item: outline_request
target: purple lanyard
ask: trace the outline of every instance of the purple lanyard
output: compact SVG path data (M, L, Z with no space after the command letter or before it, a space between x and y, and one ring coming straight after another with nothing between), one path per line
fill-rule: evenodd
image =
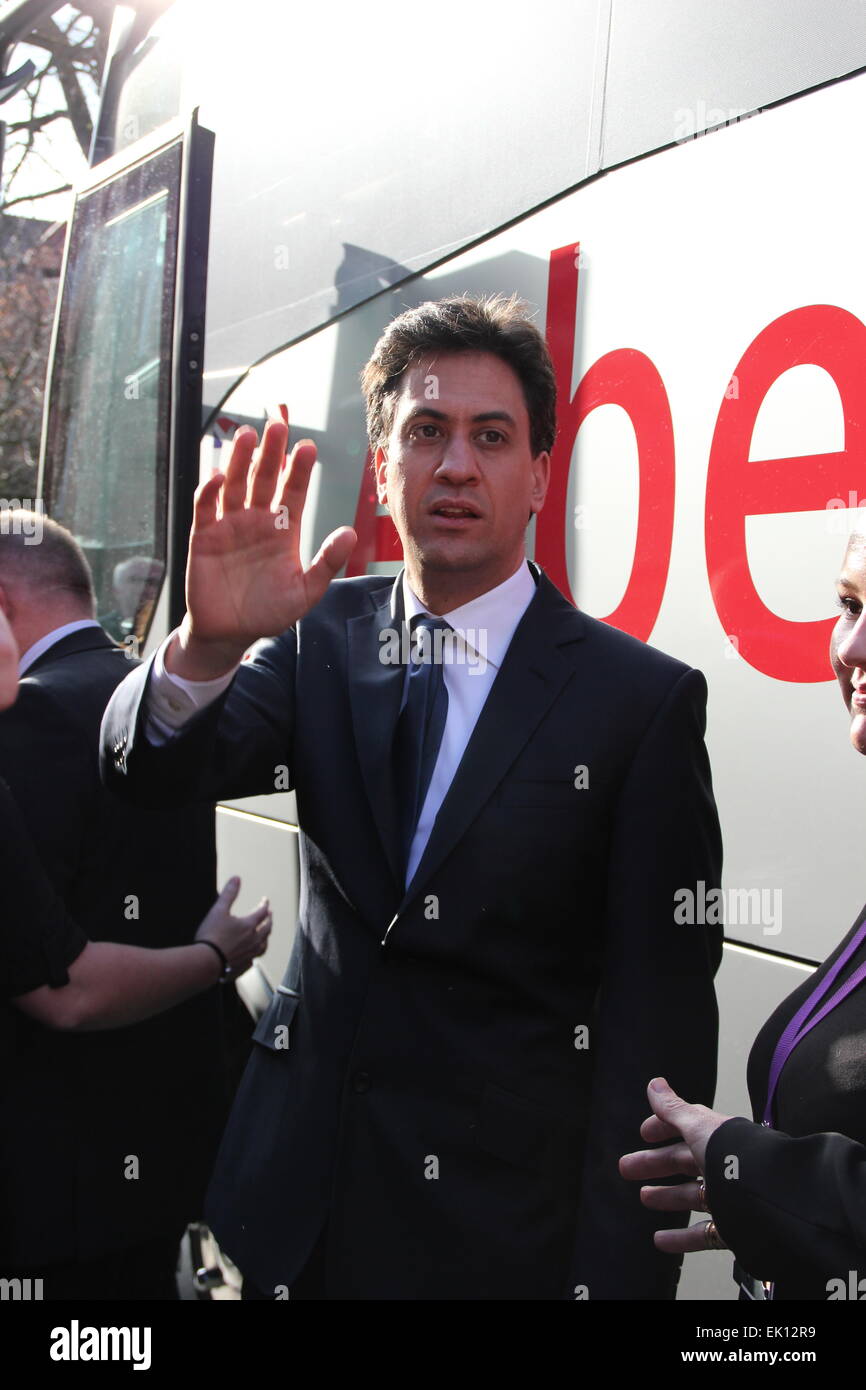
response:
M866 938L866 920L864 920L854 937L824 978L810 994L786 1027L774 1051L769 1074L767 1098L763 1118L763 1124L772 1128L772 1111L775 1094L781 1072L790 1054L807 1033L866 978L866 960L851 976L827 1001L808 1023L804 1022L811 1010L825 995L840 972Z

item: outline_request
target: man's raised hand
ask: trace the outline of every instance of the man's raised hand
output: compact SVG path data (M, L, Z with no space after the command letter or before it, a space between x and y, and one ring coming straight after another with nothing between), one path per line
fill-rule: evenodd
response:
M322 598L330 582L346 562L357 538L350 527L340 527L328 536L305 571L300 558L300 526L311 472L316 459L316 447L309 439L296 444L286 467L287 425L273 419L266 424L260 447L255 430L244 426L235 435L227 468L200 486L196 494L186 577L187 615L165 658L168 669L187 679L204 680L219 676L237 664L250 644L261 637L277 635L300 619Z

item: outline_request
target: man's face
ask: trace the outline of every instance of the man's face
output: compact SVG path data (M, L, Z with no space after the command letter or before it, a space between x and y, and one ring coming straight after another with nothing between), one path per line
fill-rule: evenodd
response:
M388 505L403 546L410 582L436 586L446 585L464 603L511 577L524 556L524 536L530 514L540 511L547 492L550 461L547 452L532 456L529 434L529 418L519 378L505 362L493 354L468 352L436 356L405 372L395 403L393 423L386 446L376 449L375 462L379 502Z

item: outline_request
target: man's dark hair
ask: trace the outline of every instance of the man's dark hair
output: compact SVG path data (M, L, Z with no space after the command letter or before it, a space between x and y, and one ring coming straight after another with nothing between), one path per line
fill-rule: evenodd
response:
M404 373L424 359L441 353L484 352L496 355L512 368L521 382L530 424L530 445L533 456L552 449L556 432L556 382L550 354L544 337L528 317L529 306L517 296L496 295L481 297L466 294L424 303L399 315L386 327L361 375L367 411L367 428L371 449L386 441L393 423L395 402Z
M36 591L60 590L78 599L82 608L95 609L95 598L92 574L83 550L70 531L46 516L23 509L0 510L0 584L18 583Z

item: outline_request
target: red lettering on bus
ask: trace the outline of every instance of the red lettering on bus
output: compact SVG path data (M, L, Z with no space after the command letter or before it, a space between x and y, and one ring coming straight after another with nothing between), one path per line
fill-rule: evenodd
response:
M757 670L778 680L803 683L829 680L828 645L834 619L800 622L783 619L766 607L754 587L745 543L747 516L822 510L835 498L843 498L863 483L866 406L866 325L837 305L814 305L793 310L776 319L753 340L736 367L737 394L722 399L710 452L706 491L705 534L708 575L716 609L725 632L735 640L740 655ZM757 414L771 386L787 369L804 364L818 365L830 374L840 394L844 421L844 448L838 452L752 461L748 456ZM785 565L796 561L792 555L779 557Z
M666 391L656 367L644 353L623 347L604 355L587 370L572 399L571 393L578 286L578 248L573 244L551 252L548 291L547 336L557 378L559 431L551 458L551 482L546 504L536 522L536 558L563 594L573 602L566 553L567 493L571 457L580 426L591 412L603 404L616 404L625 410L634 428L638 451L639 485L637 538L631 571L623 598L607 622L647 641L659 614L668 574L673 531L675 490L675 459L672 418Z
M366 574L369 566L375 562L402 562L402 547L391 517L387 514L378 514L378 506L375 479L372 470L372 453L368 448L364 461L358 498L353 526L359 538L346 566L346 577L354 577Z
M836 499L854 496L863 479L866 424L866 325L839 306L817 305L789 311L756 336L735 369L736 392L726 392L718 413L708 464L705 513L706 560L711 592L721 624L743 658L755 669L778 680L803 683L830 680L826 650L834 618L801 623L784 619L767 608L754 587L746 547L747 516L826 509ZM639 490L637 538L631 571L622 601L606 621L646 641L650 637L663 601L674 533L675 459L672 418L664 383L651 359L636 349L620 348L605 354L588 369L571 397L579 281L579 248L573 244L551 252L546 329L557 381L559 430L552 454L551 482L546 504L536 521L535 556L566 597L574 601L568 571L566 540L569 469L578 431L589 414L602 404L616 404L626 411L634 429L638 452ZM844 447L837 452L753 461L748 456L757 415L770 387L786 370L806 363L826 369L839 391L844 417ZM373 562L400 562L402 549L390 516L379 513L369 452L365 460L354 523L359 539L345 573L363 575Z

